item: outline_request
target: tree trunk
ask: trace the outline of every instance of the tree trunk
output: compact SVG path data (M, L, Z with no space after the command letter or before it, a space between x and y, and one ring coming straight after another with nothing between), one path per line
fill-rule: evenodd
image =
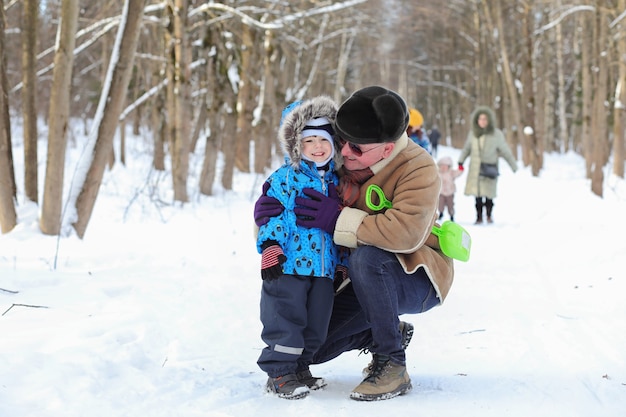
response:
M190 153L194 153L201 133L203 131L206 124L207 116L206 106L204 104L206 100L205 98L206 94L203 92L199 98L199 102L203 104L198 106L197 114L194 120L193 125L193 129L191 134L190 143Z
M169 43L170 34L167 28L159 27L155 29L158 40L153 43L158 44L165 56L165 63L161 64L153 72L151 76L160 79L162 72L166 74L165 79L168 83L162 82L165 88L161 88L156 92L151 112L151 121L154 144L153 153L153 168L158 171L165 171L166 146L170 141L170 132L168 120L169 92L169 71L170 67L169 62ZM168 10L162 10L160 18L164 21L172 18Z
M565 79L563 57L563 49L564 45L562 37L562 25L558 24L555 28L556 34L556 58L558 82L558 114L557 118L559 122L558 139L559 151L566 152L570 149L567 121L565 91ZM562 1L558 0L557 5L560 11Z
M7 61L5 53L5 27L4 2L0 0L0 122L0 227L1 233L7 233L13 229L17 222L17 216L15 208L16 187L13 164L8 97L8 83L6 73L6 65Z
M36 62L38 20L38 14L39 0L25 0L23 8L22 53L22 91L24 128L23 132L24 152L24 192L27 199L34 202L38 202L38 141L37 118L38 114L36 102L37 90Z
M619 74L615 91L614 116L614 131L613 154L613 174L624 179L624 145L625 139L623 122L624 118L626 102L626 40L623 21L618 24L616 29L618 58L619 68ZM619 0L618 10L626 10L626 0Z
M164 108L165 106L165 99L164 97L165 93L161 92L156 96L154 105L152 109L152 129L154 141L153 160L153 166L156 171L165 171L165 145L168 141L168 137L169 131L166 126L167 125L165 116L166 112Z
M168 79L168 119L171 126L170 133L170 150L172 161L172 172L174 200L184 203L188 201L187 184L189 165L189 144L190 136L189 132L190 104L191 61L190 48L186 32L187 20L188 0L174 0L174 9L170 11L172 21L169 30L170 42L167 43L169 60Z
M233 108L236 104L236 96L228 83L221 89L223 100L223 108L227 111L222 111L221 125L222 127L219 131L220 138L219 140L224 158L224 162L222 174L222 185L225 190L233 190L233 184L235 165L235 143L233 139L235 135L236 127L236 116L234 112L228 110Z
M218 130L220 116L218 99L220 84L217 78L216 63L216 58L215 54L209 53L209 48L216 44L217 30L209 27L206 31L207 44L204 45L203 51L206 57L206 64L203 78L205 79L207 89L210 89L204 97L202 103L201 110L205 113L208 120L210 131L206 136L205 151L199 183L199 190L202 195L213 195L213 185L217 170L217 158L219 151L218 136Z
M215 128L219 122L219 112L216 107L214 111L210 111L211 107L209 106L206 108L201 108L209 118L210 130L210 135L206 135L206 139L204 157L199 182L199 189L200 193L207 196L213 194L213 186L217 171L217 157L219 152L219 148L217 128ZM211 100L212 105L217 106L216 100Z
M102 116L101 120L95 124L90 135L90 141L96 140L91 163L76 202L77 219L73 226L79 237L83 238L93 210L107 161L112 149L113 140L123 106L132 72L135 52L146 0L126 0L124 6L126 21L120 24L119 30L115 46L111 56L107 78L100 100L98 111Z
M510 115L512 119L512 126L507 126L507 130L513 131L513 138L512 148L516 155L517 144L522 143L522 157L524 165L527 166L530 161L530 155L529 148L522 133L522 126L521 117L518 94L516 88L511 69L506 42L505 41L500 4L500 0L495 0L493 4L495 23L498 30L499 52L500 59L502 60L502 69L504 77L504 82L510 103ZM490 10L490 6L487 0L483 0L483 3L488 24L491 29L491 33L493 33L493 25Z
M274 79L272 76L272 56L274 49L273 41L274 37L272 32L268 30L264 32L263 69L262 85L260 89L259 100L260 103L259 110L263 114L272 117L274 113L272 108L275 104L275 88ZM254 172L260 174L264 172L265 167L270 165L272 140L269 134L258 134L254 136ZM268 117L260 117L260 124L266 124ZM270 129L261 129L264 131L273 131Z
M250 134L251 132L248 114L248 109L252 107L250 103L251 89L250 72L251 74L251 52L254 47L250 25L243 24L240 55L241 57L239 80L239 88L237 100L236 112L237 116L235 140L236 145L235 154L235 167L242 172L250 172Z
M50 101L47 159L42 208L40 222L41 231L48 235L59 235L61 228L61 222L65 159L69 123L70 101L76 30L78 26L78 0L67 0L62 2L61 9L61 22L58 31L58 44L54 59L54 67Z
M593 144L591 128L593 99L592 59L592 45L593 37L588 35L593 29L591 22L591 18L584 15L580 16L580 23L582 35L581 38L581 76L582 84L581 88L582 94L582 103L581 107L582 121L581 131L582 139L582 152L585 160L586 170L586 177L591 179Z
M334 100L338 103L341 103L343 98L346 78L349 67L349 58L357 31L352 29L351 31L342 33L341 40L340 53L338 57L337 72L335 88L333 95Z
M524 63L522 66L522 82L523 86L522 97L522 103L525 109L524 116L524 124L523 129L527 126L531 128L533 132L521 132L527 137L529 151L530 163L533 176L538 176L543 164L543 154L542 137L541 133L537 128L537 124L535 112L536 102L536 97L534 60L535 56L533 45L534 41L532 35L534 31L534 17L532 8L528 7L524 10L522 26L525 44L525 50L523 55Z
M120 147L119 151L120 163L125 166L126 164L126 127L127 121L125 119L119 121L120 141ZM114 162L115 153L113 150L110 154ZM109 169L112 169L113 165L112 163L109 163ZM114 147L112 144L111 148L113 149Z
M227 190L232 190L235 167L235 143L234 139L236 131L236 116L235 107L237 102L237 98L229 80L228 69L231 68L235 59L232 49L227 47L224 39L219 32L217 33L213 32L213 45L217 50L215 67L215 80L216 92L212 101L211 107L216 116L210 118L211 134L211 142L214 142L222 152L223 162L221 176L221 183L223 188Z
M596 13L596 25L598 31L596 57L598 66L596 82L594 88L592 130L593 145L591 181L591 191L595 194L601 197L603 196L603 188L604 174L603 170L605 162L606 148L608 147L607 130L606 124L607 124L605 101L607 100L607 86L609 66L607 48L609 47L608 38L608 25L604 0L598 1L598 9Z

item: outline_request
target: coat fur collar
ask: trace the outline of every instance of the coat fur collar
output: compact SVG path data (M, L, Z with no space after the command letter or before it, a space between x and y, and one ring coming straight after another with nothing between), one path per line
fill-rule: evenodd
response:
M496 127L495 115L492 109L486 106L478 106L471 115L472 130L475 137L479 138L484 135L488 135L493 133ZM485 114L488 119L488 125L484 129L479 126L477 120L481 114Z
M334 130L335 129L337 106L335 102L328 96L318 96L304 101L285 116L278 132L278 140L285 155L289 160L291 165L295 168L299 168L302 161L302 155L301 134L308 121L313 118L326 117L329 121ZM341 152L335 152L335 160L337 160L337 156ZM336 143L332 145L337 147Z

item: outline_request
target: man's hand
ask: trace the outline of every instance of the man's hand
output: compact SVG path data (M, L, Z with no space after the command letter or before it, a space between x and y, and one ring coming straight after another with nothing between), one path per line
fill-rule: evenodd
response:
M264 182L262 189L262 194L256 202L254 208L254 217L256 225L260 227L266 224L271 218L279 215L283 212L284 208L280 202L280 201L275 198L267 196L267 192L270 186L269 182Z
M295 201L296 205L294 212L297 216L296 225L309 228L318 228L324 230L332 235L338 218L342 208L340 201L334 186L332 184L329 188L329 197L313 189L309 188L303 189L303 193L310 198L300 197L296 197Z

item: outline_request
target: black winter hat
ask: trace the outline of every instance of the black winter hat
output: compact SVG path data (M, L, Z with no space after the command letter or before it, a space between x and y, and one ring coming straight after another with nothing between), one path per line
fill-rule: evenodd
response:
M341 138L354 143L361 144L388 142L393 142L400 138L406 131L409 120L409 114L407 106L402 97L395 92L379 86L369 86L356 91L338 108L336 119L336 131Z

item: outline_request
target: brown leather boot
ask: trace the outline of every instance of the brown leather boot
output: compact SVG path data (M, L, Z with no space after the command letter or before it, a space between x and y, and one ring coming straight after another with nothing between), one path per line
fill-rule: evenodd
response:
M412 389L411 380L406 370L406 366L391 362L388 356L383 355L373 354L373 363L372 368L368 375L350 394L350 398L359 401L376 401L390 399L405 394Z

